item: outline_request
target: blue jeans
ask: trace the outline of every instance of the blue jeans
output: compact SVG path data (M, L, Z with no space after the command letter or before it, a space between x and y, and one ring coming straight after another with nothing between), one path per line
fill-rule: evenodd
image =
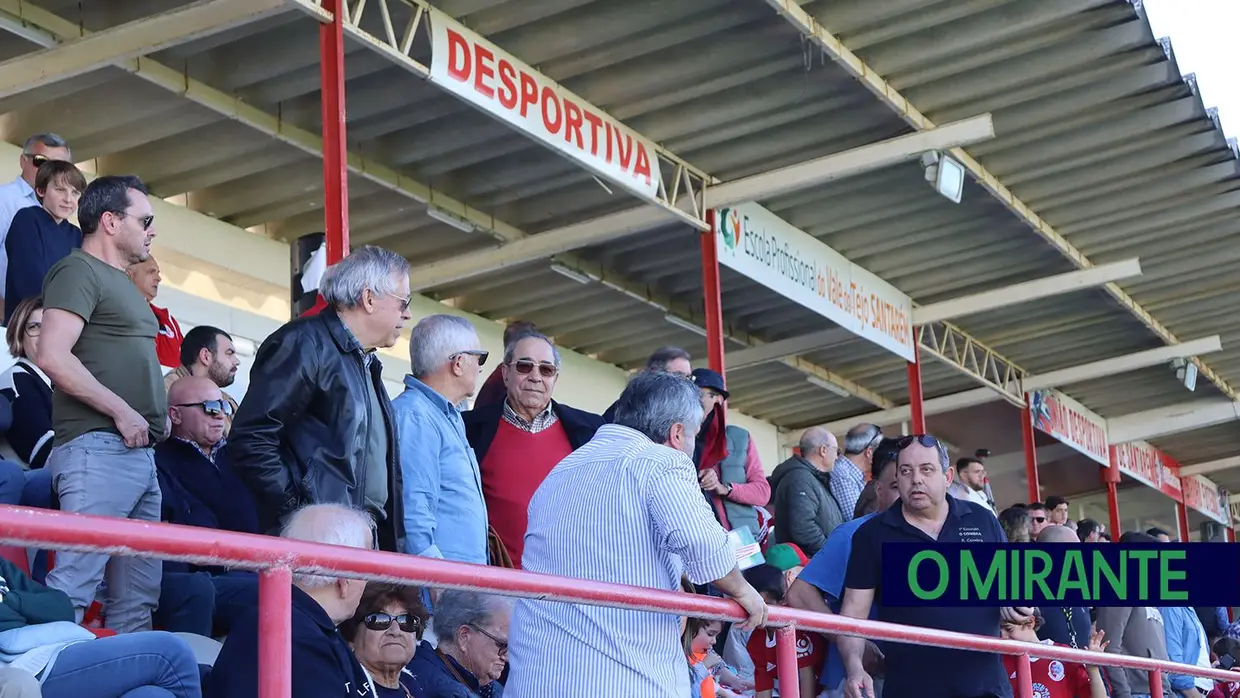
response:
M45 468L26 470L16 463L0 459L0 504L18 505L42 508L53 508L52 476L50 471Z
M61 651L42 683L43 698L78 698L85 695L94 698L199 698L201 690L199 669L190 648L180 639L165 632L145 632L97 639L71 645Z
M161 517L161 498L152 448L127 448L118 435L107 432L91 432L54 447L49 455L45 469L50 469L62 511L158 522ZM66 551L59 551L53 569L47 574L46 585L64 592L71 600L79 622L95 597L100 583L106 581L104 600L107 627L122 634L152 629L151 614L158 604L163 563L158 559Z

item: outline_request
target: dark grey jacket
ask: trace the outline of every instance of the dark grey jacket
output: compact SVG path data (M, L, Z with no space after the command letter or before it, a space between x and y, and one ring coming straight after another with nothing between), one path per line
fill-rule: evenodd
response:
M775 468L768 480L772 492L771 505L774 509L775 528L774 533L776 543L795 543L807 557L812 557L824 544L831 531L847 519L843 514L840 506L829 490L830 474L819 471L807 461L798 456L794 456Z

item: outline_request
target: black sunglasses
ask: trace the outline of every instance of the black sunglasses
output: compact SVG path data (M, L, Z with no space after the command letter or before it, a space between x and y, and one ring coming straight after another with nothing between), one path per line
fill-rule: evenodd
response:
M34 167L39 168L43 165L51 161L51 158L40 154L33 155L27 155Z
M552 364L542 363L537 363L532 360L514 360L510 365L519 374L528 376L536 367L543 378L553 378L558 372L558 367Z
M489 355L489 352L485 350L468 350L464 351L458 352L450 357L450 360L454 360L459 357L465 355L475 356L480 367L484 365Z
M154 214L147 214L149 215L139 217L135 216L135 217L142 225L144 231L149 230L152 225L155 218ZM114 215L121 217L126 217L132 215L125 211L109 211Z
M192 403L182 403L174 405L180 407L200 407L207 415L214 416L220 415L231 416L233 412L232 404L226 400L221 399L219 400L211 400Z
M380 632L386 631L395 621L401 631L413 634L420 640L423 634L422 622L418 617L405 613L394 616L387 613L378 612L369 614L364 617L364 624L368 629Z
M1036 523L1043 523L1047 521L1047 517L1043 516L1034 516L1030 519Z

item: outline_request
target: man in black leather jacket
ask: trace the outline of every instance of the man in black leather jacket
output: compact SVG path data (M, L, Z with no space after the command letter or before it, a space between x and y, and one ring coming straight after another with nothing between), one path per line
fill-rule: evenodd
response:
M373 350L394 345L409 314L410 290L407 261L396 253L370 245L354 252L328 270L319 289L328 307L316 316L296 318L268 337L257 350L246 395L238 410L230 436L230 456L234 470L256 495L262 530L274 533L287 515L307 504L336 503L367 509L378 521L379 547L398 551L403 537L402 486L398 446L390 401L382 380L382 367Z

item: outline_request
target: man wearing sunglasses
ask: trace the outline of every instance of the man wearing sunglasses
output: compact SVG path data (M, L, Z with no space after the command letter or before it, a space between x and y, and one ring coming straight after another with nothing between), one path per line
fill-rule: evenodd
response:
M422 318L413 328L410 337L410 374L404 378L405 389L392 403L400 437L399 446L403 478L404 526L406 534L404 553L478 564L488 564L488 516L477 459L467 439L464 423L457 406L475 393L480 373L488 358L471 323L460 316L439 313Z
M71 152L64 139L53 133L41 133L30 136L25 142L19 159L20 175L11 182L0 186L0 294L4 293L7 276L8 259L4 242L12 222L18 211L24 208L41 205L35 190L37 173L40 166L48 161L71 161ZM5 307L0 297L0 312Z
M932 435L914 435L899 439L896 472L900 501L856 529L846 573L841 615L865 620L876 607L879 621L999 638L1001 620L1023 622L1035 613L1032 608L956 607L897 607L884 604L882 585L882 548L885 543L1006 543L999 521L981 505L946 494L955 474L946 447ZM884 642L885 672L884 698L1009 698L1013 692L998 654ZM846 671L845 694L849 698L874 698L874 683L864 664L865 639L840 635L836 638Z
M602 423L602 417L558 403L552 397L561 368L560 354L548 337L532 330L518 335L507 345L500 368L507 393L502 403L477 408L463 414L467 437L479 462L489 521L515 567L520 568L530 499L551 469L573 451L588 443Z
M63 511L159 522L160 496L152 447L168 435L167 399L155 346L158 324L145 299L124 271L131 265L148 259L155 232L151 204L142 181L134 176L102 176L90 183L81 197L78 214L83 236L82 246L52 266L43 283L44 308L37 363L57 388L53 393L54 446L44 467L50 468ZM46 584L67 593L81 618L107 575L107 625L121 633L151 629L151 612L158 603L162 564L157 560L60 551Z

